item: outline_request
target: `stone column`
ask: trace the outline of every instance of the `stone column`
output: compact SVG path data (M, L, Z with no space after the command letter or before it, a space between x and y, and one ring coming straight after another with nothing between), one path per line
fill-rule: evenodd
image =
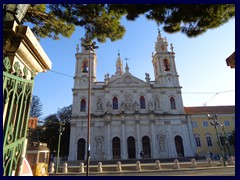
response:
M136 126L137 140L136 154L136 158L140 159L141 158L139 152L140 154L140 152L142 149L142 143L140 133L140 127L139 123L140 123L139 117L140 116L136 115Z
M152 154L152 158L156 158L157 157L157 153L156 140L155 128L154 127L155 121L153 116L151 114L150 120L151 132L152 146L152 150L151 148Z
M195 151L192 150L192 143L191 139L192 139L189 135L191 134L188 133L190 133L188 125L186 120L182 120L181 123L180 128L184 130L183 133L183 141L184 155L185 157L194 156L195 152ZM193 135L193 134L192 132L191 135ZM193 137L195 136L191 136ZM189 144L190 142L190 146Z
M106 130L106 137L105 135L106 139L106 147L105 145L106 158L107 160L111 160L112 159L111 152L112 147L110 135L111 135L110 132L111 134L110 129L110 116L107 116L107 118L105 122Z
M175 144L174 139L171 134L172 134L171 131L172 131L169 125L170 125L170 121L164 121L164 125L166 129L166 140L167 144L168 158L175 157L175 153L171 151L173 151L173 149L175 149ZM171 143L172 142L174 143Z
M73 118L71 122L71 130L70 135L71 139L70 137L69 151L68 160L71 161L77 160L77 151L78 151L77 147L78 139L76 139L77 131L76 133L77 126L76 128L77 123L75 118Z
M122 139L121 137L122 141L122 159L127 159L127 150L126 141L125 126L125 118L126 117L122 116L122 122L121 120L122 126Z
M189 142L190 140L191 147L188 148L191 148L191 153L194 154L195 154L196 150L196 143L195 141L193 129L191 121L191 117L188 115L186 115L186 118L188 130L189 134L188 132L189 138ZM191 154L190 155L191 157Z

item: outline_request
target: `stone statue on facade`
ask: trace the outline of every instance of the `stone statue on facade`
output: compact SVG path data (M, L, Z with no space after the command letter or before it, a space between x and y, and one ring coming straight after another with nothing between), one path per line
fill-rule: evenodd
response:
M121 107L121 111L124 112L125 110L125 104L122 100Z
M149 104L149 110L150 112L154 111L154 107L152 101L150 101Z
M145 73L145 79L148 84L150 82L150 78L149 75L150 77L149 73Z
M135 112L138 112L139 110L139 105L136 100L134 103L134 108Z
M155 110L159 110L160 106L159 108L159 101L158 97L155 97L154 101L155 109Z
M101 99L98 99L97 102L97 111L102 111L102 103Z
M110 102L108 101L106 104L107 109L107 113L111 113L112 109L112 106Z

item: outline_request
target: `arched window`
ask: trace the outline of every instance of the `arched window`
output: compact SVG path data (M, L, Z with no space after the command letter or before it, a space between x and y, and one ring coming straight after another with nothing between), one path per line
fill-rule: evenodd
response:
M113 109L118 109L118 98L117 97L113 97L112 103L113 105Z
M86 110L86 101L87 100L83 99L82 98L80 106L80 110L81 112L85 112Z
M140 98L140 107L141 109L145 109L146 108L145 103L145 99L142 95Z
M200 135L199 137L199 135L195 135L195 139L196 145L197 147L201 147Z
M83 73L87 73L88 71L88 61L86 60L85 59L82 63L82 71Z
M172 96L170 99L171 110L172 109L176 109L176 105L175 100Z
M212 146L212 142L211 135L207 134L206 137L207 144L208 146Z
M166 59L164 59L164 71L170 71L170 64L168 60Z

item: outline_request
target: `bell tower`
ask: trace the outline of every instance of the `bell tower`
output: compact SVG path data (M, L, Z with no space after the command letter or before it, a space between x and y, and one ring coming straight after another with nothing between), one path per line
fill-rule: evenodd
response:
M119 76L123 74L123 65L122 61L120 57L120 53L118 51L118 57L116 63L116 70L115 75L118 75Z
M158 35L157 40L155 43L155 53L152 53L152 61L154 69L154 75L156 83L165 86L179 86L179 82L178 78L179 76L176 70L175 59L175 54L173 50L173 46L171 43L171 48L170 46L171 51L168 51L168 43L166 38L167 37L163 38L161 36L160 30L158 30Z
M97 62L96 53L95 55L94 51L88 50L87 51L83 45L81 45L81 52L79 52L79 46L78 44L76 49L77 51L75 55L76 59L75 73L74 80L74 88L85 88L89 87L87 86L89 78L89 70L90 70L91 75L90 76L92 78L91 80L92 84L94 82L96 82L96 68ZM81 41L84 42L84 38L82 38ZM90 68L92 69L89 69L89 65L90 65ZM90 60L90 64L89 64L89 60Z

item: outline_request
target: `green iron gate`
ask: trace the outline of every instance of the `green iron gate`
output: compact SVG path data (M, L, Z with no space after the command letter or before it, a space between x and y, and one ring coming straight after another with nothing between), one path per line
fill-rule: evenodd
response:
M21 70L20 63L16 61L12 66L8 57L5 57L3 61L4 68L3 71L3 134L3 156L4 176L12 176L16 175L18 168L19 164L21 164L22 158L21 158L24 148L24 143L26 136L28 125L29 113L33 87L35 73L30 71L25 67ZM27 79L29 73L31 77ZM14 69L14 71L11 70Z

